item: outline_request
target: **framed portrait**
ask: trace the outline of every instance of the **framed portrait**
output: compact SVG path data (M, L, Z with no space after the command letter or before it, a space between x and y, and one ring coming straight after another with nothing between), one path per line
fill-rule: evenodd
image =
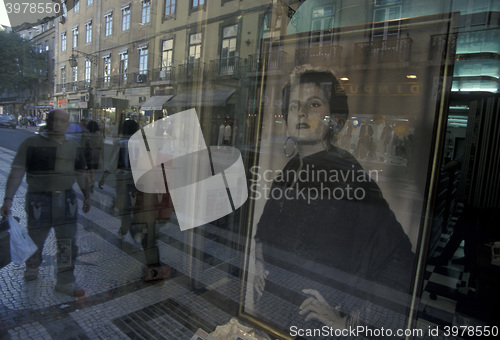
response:
M279 36L264 36L261 42L259 75L261 80L255 91L256 112L255 153L249 172L249 228L245 257L245 275L239 316L283 338L302 336L339 336L342 329L365 327L367 331L405 329L413 326L421 282L421 260L426 254L437 174L436 165L441 156L436 144L443 138L443 113L451 88L450 77L455 49L451 28L453 14L427 16L339 28L327 20L333 9L311 9L293 14L301 19L291 18L286 32ZM287 15L273 12L273 16Z

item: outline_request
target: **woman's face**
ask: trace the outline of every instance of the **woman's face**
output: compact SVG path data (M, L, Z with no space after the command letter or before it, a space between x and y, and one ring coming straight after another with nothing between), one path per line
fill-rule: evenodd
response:
M330 108L328 100L319 86L312 83L305 83L293 87L290 94L290 100L289 104L287 125L289 136L298 141L322 141L328 130L328 122L330 115Z

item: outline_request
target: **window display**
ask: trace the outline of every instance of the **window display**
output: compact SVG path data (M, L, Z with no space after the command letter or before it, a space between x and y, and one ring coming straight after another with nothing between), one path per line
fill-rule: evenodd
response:
M34 4L16 0L0 0L0 115L21 128L0 131L0 194L3 198L1 214L16 218L39 246L35 260L15 265L2 251L0 274L0 338L164 338L271 339L357 337L431 338L440 335L473 336L464 325L474 325L474 332L495 335L500 301L496 220L499 212L500 130L498 14L500 1L368 0L317 0L105 1L41 0ZM70 119L50 148L36 143L51 134L50 119L55 111ZM28 169L15 194L9 183L9 174L20 167ZM43 230L32 231L35 221L43 220ZM2 222L2 244L9 240ZM70 171L53 170L63 162ZM81 178L83 193L73 182ZM71 156L60 151L70 144ZM24 165L17 154L30 161Z

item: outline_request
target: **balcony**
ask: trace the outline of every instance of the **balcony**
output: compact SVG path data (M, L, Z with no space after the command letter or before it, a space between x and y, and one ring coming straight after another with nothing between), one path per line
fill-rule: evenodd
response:
M296 50L295 55L295 65L311 64L316 65L325 65L340 66L342 61L342 46L337 45L327 46L314 46L314 45L309 48L300 49Z
M60 84L56 84L55 92L58 93L65 93L66 91L66 84L68 83L58 83Z
M211 78L216 79L221 78L219 79L234 78L239 79L241 75L242 63L241 58L237 57L231 57L229 58L223 58L212 60L210 66L210 74Z
M134 83L137 78L137 73L121 73L123 74L118 74L105 77L101 77L97 78L97 88L102 89L108 89L112 88L129 86ZM148 77L144 77L145 79Z
M166 67L159 69L155 69L153 70L151 75L152 77L151 81L154 82L159 82L170 83L176 81L175 72L176 71L175 67L169 66L170 67Z
M385 40L378 40L370 42L355 44L354 51L354 63L362 65L373 63L402 63L409 62L411 58L412 38L391 39L393 38Z
M144 86L148 85L151 80L151 72L149 71L142 71L140 72L133 72L128 74L129 76L127 79L128 83L131 84L138 86Z
M178 80L181 81L193 81L193 79L202 78L203 78L204 75L205 65L206 64L199 61L194 61L196 62L190 62L179 66Z
M85 91L89 90L91 84L87 81L76 81L78 82L73 82L56 84L56 93L63 93L72 92Z
M266 70L267 72L272 71L286 71L286 52L280 51L274 51L256 55L249 55L249 59L248 72L255 72L260 71L261 65L265 65Z
M482 53L493 53L500 54L500 44L498 41L498 37L500 33L500 28L487 28L489 29L474 31L466 32L462 32L458 33L456 44L456 54Z
M431 36L431 45L429 51L429 61L437 65L441 64L447 54L450 56L454 56L457 49L457 34L440 34Z

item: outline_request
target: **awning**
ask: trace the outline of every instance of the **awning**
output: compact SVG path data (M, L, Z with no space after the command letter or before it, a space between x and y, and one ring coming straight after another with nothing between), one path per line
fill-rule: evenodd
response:
M182 92L174 96L169 102L169 106L219 106L224 105L231 96L235 91L234 89L226 89L222 90L214 90L187 92Z
M174 96L168 95L170 96L153 96L146 100L141 107L141 110L147 111L152 110L162 110L164 105L169 99L173 97Z

